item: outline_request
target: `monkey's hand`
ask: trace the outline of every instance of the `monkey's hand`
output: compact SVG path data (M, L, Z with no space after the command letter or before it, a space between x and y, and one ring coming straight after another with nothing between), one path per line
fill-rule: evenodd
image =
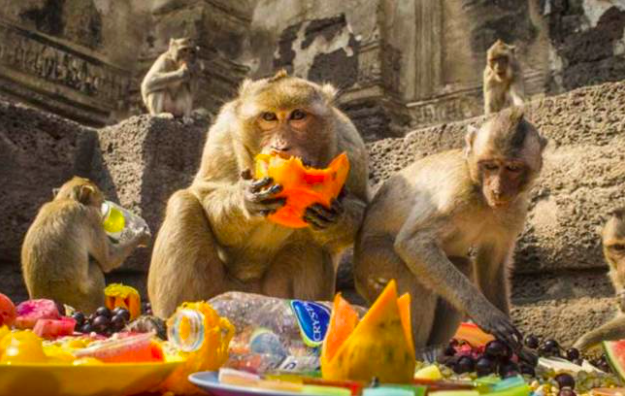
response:
M286 204L286 198L277 196L283 189L282 185L273 184L273 180L267 177L257 180L251 180L251 172L247 171L242 173L242 178L241 182L243 187L243 204L247 212L253 216L267 216L274 213Z
M310 206L306 209L303 218L304 221L310 225L313 230L318 231L324 230L337 223L338 223L345 211L344 207L340 200L336 199L332 201L330 208L318 203Z
M512 323L509 317L491 304L487 304L484 308L475 313L470 313L471 319L484 331L507 343L515 352L521 351L523 337L516 327Z
M621 291L616 294L618 303L619 304L619 308L621 312L625 312L625 291Z
M140 247L147 247L152 238L152 236L148 229L148 228L143 227L145 228L140 229L136 235L136 237L138 242L137 246Z

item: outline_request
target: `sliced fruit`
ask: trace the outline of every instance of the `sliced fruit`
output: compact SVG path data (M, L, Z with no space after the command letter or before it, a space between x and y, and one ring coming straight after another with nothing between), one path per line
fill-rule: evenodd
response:
M435 365L429 365L419 370L414 374L414 378L416 379L439 380L443 379L442 373L439 368Z
M621 380L625 380L625 340L621 340L619 341L604 341L602 344L608 361L614 372L620 376Z
M403 327L405 336L411 349L414 350L414 345L412 337L411 326L411 316L410 312L411 298L409 294L405 292L397 301L399 312Z
M356 327L359 319L357 313L349 303L343 299L339 292L335 297L327 334L322 347L323 351L322 355L325 360L331 360L344 342L351 334Z
M36 299L22 302L17 307L17 317L15 320L14 325L19 329L33 329L39 319L59 319L60 317L57 307L54 301L46 299Z
M137 318L141 315L141 300L139 292L135 288L121 284L115 283L107 286L104 291L105 295L105 305L111 310L120 307L126 309L130 314L130 320L133 320Z
M39 319L36 324L33 331L40 337L47 339L52 339L58 337L65 336L73 334L76 325L76 321L72 318L67 317L63 317L59 319Z
M411 342L405 330L403 322L409 322L401 317L395 281L391 281L367 313L350 334L342 343L330 358L324 354L331 352L335 346L322 349L321 365L323 378L330 380L352 380L368 382L375 377L384 383L408 383L412 380L415 364L414 350L411 346ZM330 328L325 339L332 343L345 337L341 336L334 337ZM402 300L402 306L407 302Z
M333 199L337 198L347 179L350 166L346 153L339 154L325 169L317 169L304 166L302 160L296 157L286 157L277 154L260 154L256 157L255 178L271 177L274 183L281 185L283 189L276 197L286 197L286 204L276 212L268 216L268 219L278 224L293 228L301 228L309 226L302 218L307 207L318 202L329 208Z
M455 339L464 341L470 344L471 346L476 347L482 346L495 339L493 336L483 331L476 325L472 323L465 323L467 322L461 324L456 333L454 337Z
M146 333L130 337L126 337L121 339L110 339L77 351L74 353L77 358L91 357L107 363L142 362L158 362L164 360L164 355L162 350L159 345L153 342L154 333Z
M17 313L16 308L12 301L4 294L0 293L0 326L6 325L7 326L11 326L15 320Z
M42 345L42 340L36 335L29 331L20 331L5 336L0 343L0 350L2 350L2 355L0 358L0 363L9 364L34 363L44 363L47 361L47 357L44 353Z

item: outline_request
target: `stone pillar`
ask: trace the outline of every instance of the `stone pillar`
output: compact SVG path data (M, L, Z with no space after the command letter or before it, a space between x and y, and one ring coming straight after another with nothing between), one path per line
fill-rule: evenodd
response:
M417 28L415 44L416 72L416 99L423 99L432 97L441 88L442 80L442 68L441 57L443 45L441 37L443 17L441 0L431 0L427 1L415 1L415 23Z

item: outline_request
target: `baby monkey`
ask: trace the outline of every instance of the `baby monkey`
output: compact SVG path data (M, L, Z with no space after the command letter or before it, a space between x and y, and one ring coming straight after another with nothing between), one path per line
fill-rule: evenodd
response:
M149 231L142 231L125 241L115 244L110 241L102 225L101 206L104 200L103 193L93 182L85 178L74 177L60 188L52 201L43 205L25 237L22 247L22 272L31 299L44 298L51 299L59 303L67 304L87 314L104 305L104 290L105 284L104 273L119 267L137 246L146 246L150 238Z
M619 311L613 319L596 329L592 330L578 339L574 346L581 351L594 347L603 341L608 341L625 339L625 208L621 208L612 212L601 233L604 257L608 264L609 268L609 276L615 289L619 307Z
M517 106L522 106L524 101L524 88L523 79L519 63L515 55L515 46L505 44L502 40L497 40L489 49L487 53L487 64L484 72L483 81L484 111L486 115L496 112L512 105Z
M195 85L201 65L197 59L198 48L190 38L172 39L169 44L169 48L166 52L159 56L146 75L141 85L142 99L150 114L155 115L171 114L175 117L189 117L193 109L193 101L195 93Z

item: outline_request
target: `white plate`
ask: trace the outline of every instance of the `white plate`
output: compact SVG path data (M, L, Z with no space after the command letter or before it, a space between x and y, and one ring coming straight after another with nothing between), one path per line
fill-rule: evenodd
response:
M201 372L195 373L189 376L189 380L195 385L207 391L216 396L316 396L311 394L297 393L274 390L270 390L224 384L219 383L217 371Z

